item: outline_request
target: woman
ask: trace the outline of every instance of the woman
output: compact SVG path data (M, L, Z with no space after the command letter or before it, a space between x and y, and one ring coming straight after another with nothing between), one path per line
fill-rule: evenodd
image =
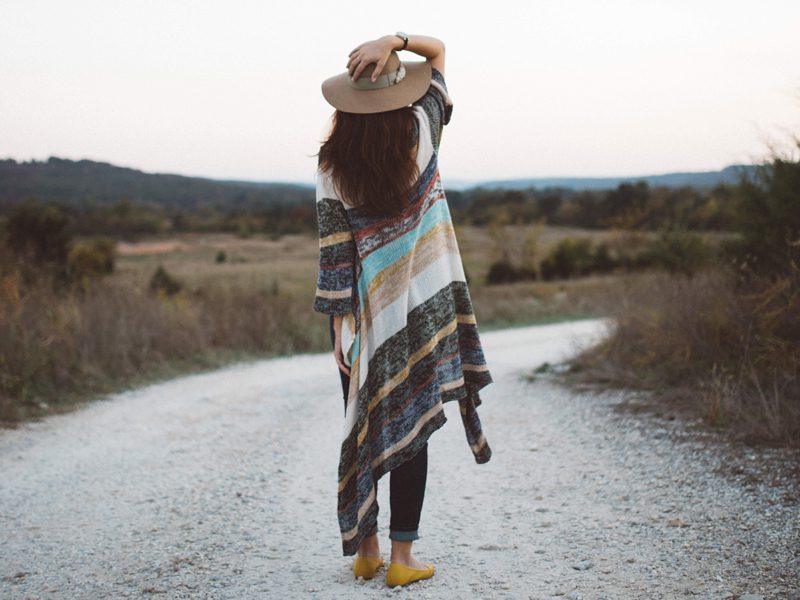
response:
M431 37L399 33L363 43L350 53L346 72L323 81L322 95L336 109L330 134L320 149L317 176L317 210L320 238L320 260L314 310L330 315L331 341L342 382L345 412L339 468L338 512L344 555L358 554L353 566L355 575L371 579L383 564L377 536L377 482L384 473L391 472L390 489L392 551L386 581L391 587L434 576L435 565L418 561L410 552L417 538L426 482L428 437L446 422L442 402L458 400L468 442L477 463L487 462L492 456L475 409L482 402L477 391L492 381L482 350L453 226L439 175L437 157L442 128L450 120L452 105L444 82L445 48L441 41ZM403 49L425 57L426 61L402 62L396 53Z

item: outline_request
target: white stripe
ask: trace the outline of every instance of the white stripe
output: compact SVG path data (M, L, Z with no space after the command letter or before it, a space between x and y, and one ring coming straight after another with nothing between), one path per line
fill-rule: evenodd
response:
M318 169L315 175L316 201L318 202L325 198L337 198L333 193L329 175L327 171L321 171Z
M351 208L349 204L339 198L335 191L329 171L321 171L318 169L315 175L316 201L319 202L324 199L339 200L345 209Z
M415 106L414 110L416 113L419 124L420 134L419 146L417 152L417 161L419 168L420 174L425 170L433 155L433 148L431 139L430 126L427 114L421 106Z
M368 510L370 509L374 499L375 488L374 485L357 514L356 522L359 523ZM357 525L349 531L342 534L342 539L347 540L352 539L356 534L359 526Z
M463 266L460 254L447 252L433 262L409 281L409 294L400 296L397 300L383 309L373 317L371 329L365 337L362 330L359 373L359 389L364 385L368 372L368 362L374 354L373 349L378 347L406 326L408 313L417 306L423 303L453 281L465 281ZM346 409L346 417L341 439L345 440L351 432L356 422L355 406L351 402Z
M446 252L411 279L408 286L408 295L402 295L392 303L382 309L372 317L372 329L368 334L370 350L378 347L406 326L408 313L423 303L453 281L464 281L465 279L460 253ZM365 357L370 358L375 354L373 351Z
M443 99L445 106L453 106L452 100L447 92L442 85L435 80L431 80L430 85L432 86L439 92Z
M372 326L365 337L363 327L361 331L358 382L359 389L364 386L368 373L369 361L374 354L374 349L406 326L408 312L454 280L465 281L463 266L460 254L449 252L440 257L409 281L408 294L403 294L372 317ZM420 136L416 159L421 173L426 169L433 157L433 148L427 114L421 106L415 106L414 110L418 119ZM356 397L349 398L341 439L344 441L352 431L356 423L357 417L355 406ZM317 201L324 197L336 198L328 174L317 171ZM348 339L348 346L353 341Z
M374 469L391 456L404 448L413 441L423 427L433 418L444 411L443 404L438 402L419 418L414 428L399 441L390 448L385 449L381 454L372 460L371 465Z
M346 406L346 410L341 437L342 441L346 440L348 436L355 426L356 418L355 403L357 399L357 393L355 396L351 397L348 391L348 400ZM351 387L353 386L354 380L351 376L350 383ZM352 376L352 368L351 370L351 374Z

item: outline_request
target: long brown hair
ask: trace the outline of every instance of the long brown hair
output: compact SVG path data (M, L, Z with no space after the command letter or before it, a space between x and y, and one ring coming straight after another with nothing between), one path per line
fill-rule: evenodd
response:
M319 169L330 170L333 186L338 196L352 206L356 206L373 215L392 214L400 211L408 202L408 196L417 181L419 174L414 148L417 144L413 107L409 106L395 110L368 114L349 113L337 110L334 114L331 132L319 151Z

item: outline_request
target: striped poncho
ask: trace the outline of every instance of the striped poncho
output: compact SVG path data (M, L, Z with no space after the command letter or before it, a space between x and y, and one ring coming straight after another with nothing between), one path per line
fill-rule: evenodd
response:
M481 403L478 391L493 381L484 357L452 221L438 171L437 154L443 125L449 122L452 106L442 74L434 68L428 92L413 105L417 120L417 160L420 176L408 206L395 217L372 217L337 197L327 173L318 171L316 203L320 238L319 269L313 310L330 315L343 315L342 345L350 375L338 473L338 515L344 555L353 555L377 517L378 509L374 481L415 455L431 434L446 422L443 402L458 401L467 440L477 463L485 463L492 457L476 409Z

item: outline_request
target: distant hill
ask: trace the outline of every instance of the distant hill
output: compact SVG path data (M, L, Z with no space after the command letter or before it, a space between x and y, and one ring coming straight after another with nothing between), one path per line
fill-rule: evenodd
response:
M0 160L0 208L16 204L30 198L46 201L60 201L71 205L104 204L126 199L191 210L206 206L222 207L229 209L298 204L313 201L314 193L312 184L223 180L167 174L151 173L89 160L71 160L52 157L45 161L18 162L12 159ZM595 190L612 189L624 182L645 181L652 186L711 188L720 183L734 183L737 179L737 172L742 169L753 169L753 166L733 165L720 171L675 173L645 176L590 178L571 177L563 178L537 178L475 182L455 180L445 182L448 189L463 190L479 187L494 189L558 188Z
M313 199L312 186L286 183L226 181L169 174L147 173L106 163L87 160L76 161L52 157L45 161L17 162L13 160L0 160L0 207L16 204L29 198L45 201L57 201L73 205L100 204L126 199L189 209L194 209L204 206L248 207L306 202Z
M720 171L694 172L678 172L655 175L586 178L578 177L548 178L534 178L486 181L478 184L465 182L458 182L462 189L479 186L487 188L516 189L557 187L578 190L599 190L615 188L622 183L630 183L640 181L646 181L650 186L711 188L721 183L734 183L738 181L738 172L743 169L749 171L755 167L751 165L731 165Z

